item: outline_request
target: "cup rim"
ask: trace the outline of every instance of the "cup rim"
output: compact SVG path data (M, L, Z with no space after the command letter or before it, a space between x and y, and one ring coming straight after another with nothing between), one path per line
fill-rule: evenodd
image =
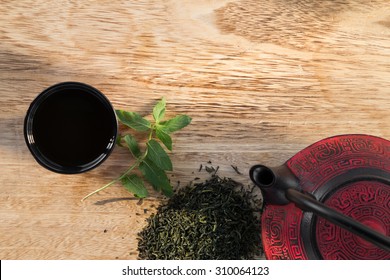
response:
M85 172L95 168L101 164L107 159L114 149L118 132L118 123L114 108L111 103L105 95L93 86L80 82L70 81L55 84L45 89L33 99L26 113L23 131L26 144L34 158L40 165L47 169L57 173L66 174L76 174ZM93 95L102 102L103 105L110 110L112 116L113 134L104 152L94 160L85 164L76 166L63 166L51 160L42 154L35 143L32 129L34 116L38 108L42 103L47 98L52 94L65 89L75 89L82 90Z

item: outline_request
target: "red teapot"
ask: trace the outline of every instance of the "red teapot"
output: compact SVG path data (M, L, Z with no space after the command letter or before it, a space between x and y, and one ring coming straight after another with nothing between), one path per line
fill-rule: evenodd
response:
M267 259L390 259L390 142L378 137L354 134L331 137L315 143L296 154L280 167L270 168L263 165L256 165L251 168L250 175L253 182L261 188L264 200L264 209L262 215L262 237L265 254Z

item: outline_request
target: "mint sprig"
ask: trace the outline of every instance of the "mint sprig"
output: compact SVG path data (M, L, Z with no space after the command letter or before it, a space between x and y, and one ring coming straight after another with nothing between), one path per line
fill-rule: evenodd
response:
M137 113L120 110L116 110L117 117L120 122L136 131L148 133L145 151L142 152L136 139L133 135L129 134L123 135L118 135L117 141L117 145L128 148L135 161L123 174L102 187L92 192L83 198L82 201L120 181L125 189L139 198L143 198L148 196L148 192L143 181L145 180L151 184L155 190L160 192L169 197L174 193L166 172L173 170L172 162L168 154L160 143L160 142L170 151L172 151L172 141L171 134L187 126L191 122L191 118L186 115L179 115L167 120L163 121L166 110L166 101L164 97L154 106L152 114L154 121L149 121ZM138 168L140 170L143 178L133 172Z

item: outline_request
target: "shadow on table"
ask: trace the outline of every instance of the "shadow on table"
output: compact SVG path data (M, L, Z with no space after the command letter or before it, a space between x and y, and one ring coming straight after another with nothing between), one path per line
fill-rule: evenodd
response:
M118 198L114 198L103 200L98 201L93 204L98 205L104 205L110 203L118 202L121 201L125 201L140 200L140 198L132 197L122 197Z

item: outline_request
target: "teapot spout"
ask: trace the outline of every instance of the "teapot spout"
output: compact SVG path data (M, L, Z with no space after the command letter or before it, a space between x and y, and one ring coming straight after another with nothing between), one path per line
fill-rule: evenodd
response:
M283 165L276 167L271 168L263 165L256 165L251 168L249 173L250 177L254 184L260 188L265 202L269 204L273 204L284 205L290 203L286 196L286 190L291 188L298 190L300 189L298 180L293 173L289 170L287 166Z

